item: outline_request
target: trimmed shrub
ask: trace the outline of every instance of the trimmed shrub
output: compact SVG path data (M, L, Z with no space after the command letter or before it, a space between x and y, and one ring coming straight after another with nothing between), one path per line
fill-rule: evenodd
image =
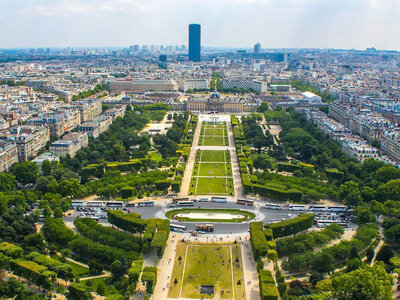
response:
M264 257L266 256L268 251L267 242L265 236L262 231L263 229L263 223L261 222L251 222L250 225L250 234L253 252L254 256L256 260L260 257Z
M314 222L314 214L301 214L295 218L274 223L266 224L264 228L268 228L272 229L274 238L282 237L298 233L307 229L313 226Z
M156 286L157 276L157 268L155 267L151 267L147 266L143 268L142 276L141 279L142 283L146 285L146 291L148 294L152 294L154 290L155 284Z

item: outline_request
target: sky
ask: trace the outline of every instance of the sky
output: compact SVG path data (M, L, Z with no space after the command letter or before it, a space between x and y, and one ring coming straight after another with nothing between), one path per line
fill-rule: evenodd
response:
M251 47L259 41L263 48L322 48L363 49L370 47L388 50L400 50L400 0L0 0L0 48L42 47L127 47L134 44L175 45L187 44L188 36L188 23L198 23L202 25L202 45L209 47Z

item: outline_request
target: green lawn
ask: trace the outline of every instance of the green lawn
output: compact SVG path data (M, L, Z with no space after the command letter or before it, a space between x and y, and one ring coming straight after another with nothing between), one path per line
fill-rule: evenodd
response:
M161 162L162 160L162 156L157 152L159 151L152 151L148 152L148 157L152 160L157 162Z
M225 138L221 136L206 136L202 135L199 139L199 145L202 146L228 146L228 143L227 138Z
M170 288L168 295L171 298L206 298L243 299L245 298L245 291L243 277L243 270L240 246L233 244L216 244L212 245L183 243L179 242L177 246L173 272L171 277ZM200 295L200 285L213 285L215 289L215 295Z
M201 133L203 135L220 136L227 135L227 131L226 128L205 128L207 129L203 129Z
M192 177L192 178L189 190L189 194L204 195L234 195L234 190L233 179L231 178L205 177ZM197 184L197 189L196 187Z
M208 150L199 150L197 156L198 156L200 161L203 162L228 162L231 160L227 158L230 156L229 155L229 151Z
M195 175L200 176L227 176L228 166L227 168L225 163L196 163L194 167L194 172L198 173Z
M60 256L54 254L50 256L54 259L56 259L64 263L69 264L72 268L72 270L73 274L78 276L79 277L85 277L90 275L89 273L89 269L85 267L70 261L63 261Z

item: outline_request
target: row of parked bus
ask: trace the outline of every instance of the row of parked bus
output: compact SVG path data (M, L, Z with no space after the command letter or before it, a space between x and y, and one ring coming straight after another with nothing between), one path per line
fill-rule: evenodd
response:
M112 208L133 207L150 207L154 206L154 201L145 201L134 203L129 203L122 201L89 201L77 200L73 200L71 206L72 209L76 209L84 207L94 207L103 208L101 207Z
M349 213L353 212L353 209L349 208L346 206L334 206L316 205L312 205L306 206L308 205L294 204L289 204L287 207L288 210L295 211L299 211L320 212L332 212L345 213ZM279 210L283 209L283 205L279 204L271 203L267 203L264 207L268 209Z
M192 199L192 200L186 197L181 198L175 197L177 198L173 198L172 203L176 205L177 206L194 206L195 201L196 202L208 202L209 198ZM254 200L246 199L237 199L237 204L239 204L247 206L253 206L254 204ZM211 202L220 203L226 203L228 198L224 197L220 197L214 196L212 197L211 198Z

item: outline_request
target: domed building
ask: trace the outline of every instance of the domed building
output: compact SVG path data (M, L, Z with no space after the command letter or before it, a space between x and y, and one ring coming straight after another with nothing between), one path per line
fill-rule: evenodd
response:
M208 97L206 97L203 95L192 95L187 101L187 110L191 111L200 112L218 112L235 113L256 111L258 106L257 102L249 96L243 95L245 96L227 95L225 96L216 91L210 93Z

